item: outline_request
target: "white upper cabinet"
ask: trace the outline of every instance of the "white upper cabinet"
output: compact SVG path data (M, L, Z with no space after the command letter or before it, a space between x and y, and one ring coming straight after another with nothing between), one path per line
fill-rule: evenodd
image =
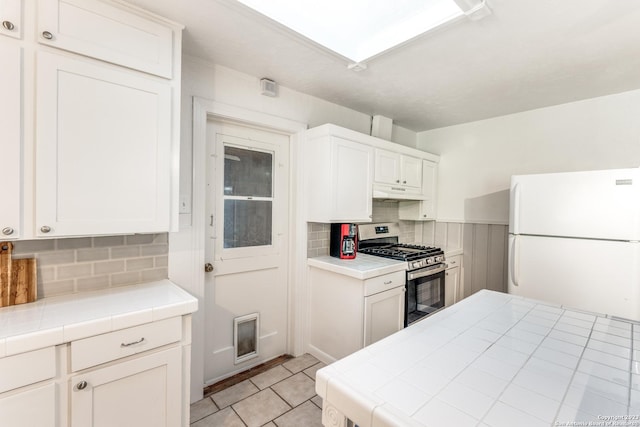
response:
M407 187L420 188L422 184L422 164L421 159L385 150L375 149L375 182L400 187Z
M435 196L438 156L330 124L326 124L308 130L302 133L303 156L306 160L304 172L306 177L306 184L301 195L307 202L307 222L372 222L372 198L399 199L401 204L406 200L415 201L416 210L406 219L435 219ZM421 206L419 202L429 199L429 204Z
M437 185L438 165L432 161L422 160L422 175L421 200L399 201L399 219L406 220L422 221L427 220L436 220Z
M167 231L169 227L170 209L171 87L165 82L126 72L106 65L96 64L46 52L39 52L37 58L36 197L35 233L39 237Z
M420 158L391 151L380 149L375 149L375 168L374 191L374 197L381 198L402 198L419 199L422 187L422 159Z
M370 222L372 217L372 186L373 164L373 149L369 146L335 136L327 136L310 140L305 146L306 158L306 171L308 178L307 197L308 203L307 220L311 222Z
M0 0L0 34L19 39L22 37L22 27L21 0Z
M2 62L0 121L0 151L5 181L0 212L0 239L26 239L71 236L168 232L178 228L178 164L180 127L181 35L183 26L119 1L101 0L0 0L0 32L11 37L0 37L0 58Z
M173 78L173 33L172 29L129 11L125 11L101 0L39 0L38 31L38 41L44 44L167 78Z
M22 145L21 124L21 48L12 44L0 43L0 58L2 58L2 78L0 78L0 92L3 98L0 104L0 128L2 132L0 139L0 155L2 159L2 171L4 184L2 192L2 208L0 208L0 239L7 239L19 238L22 232L21 221L21 179L22 173L21 150Z

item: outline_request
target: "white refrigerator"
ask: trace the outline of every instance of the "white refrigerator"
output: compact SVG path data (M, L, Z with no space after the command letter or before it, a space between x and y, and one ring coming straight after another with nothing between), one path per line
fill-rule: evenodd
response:
M514 294L575 308L640 321L640 169L617 169L609 170L512 176L510 197L508 292Z

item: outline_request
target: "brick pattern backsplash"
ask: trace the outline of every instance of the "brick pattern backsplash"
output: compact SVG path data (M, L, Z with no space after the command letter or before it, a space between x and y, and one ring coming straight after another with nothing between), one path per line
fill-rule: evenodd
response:
M399 241L402 243L414 243L416 238L415 233L415 225L414 221L405 221L399 220L398 210L399 206L397 201L382 201L374 200L373 205L373 223L386 222L398 222L400 227L400 232ZM310 257L329 255L330 224L318 223L308 223L308 235L307 256Z
M18 258L28 258L33 257L37 258L38 298L113 287L168 278L168 235L163 233L119 236L90 237L48 240L14 241L13 257Z

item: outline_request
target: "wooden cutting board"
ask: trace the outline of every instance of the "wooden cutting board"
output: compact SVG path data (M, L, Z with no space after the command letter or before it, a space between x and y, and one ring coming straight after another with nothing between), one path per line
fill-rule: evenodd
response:
M37 270L36 259L32 258L24 259L12 259L13 244L10 242L0 242L0 307L31 302L37 300Z

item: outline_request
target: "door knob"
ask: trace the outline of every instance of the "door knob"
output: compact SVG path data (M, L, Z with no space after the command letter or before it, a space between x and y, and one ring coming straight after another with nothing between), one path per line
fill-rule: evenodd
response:
M213 265L210 263L206 263L204 267L206 273L207 272L212 272L214 269Z

